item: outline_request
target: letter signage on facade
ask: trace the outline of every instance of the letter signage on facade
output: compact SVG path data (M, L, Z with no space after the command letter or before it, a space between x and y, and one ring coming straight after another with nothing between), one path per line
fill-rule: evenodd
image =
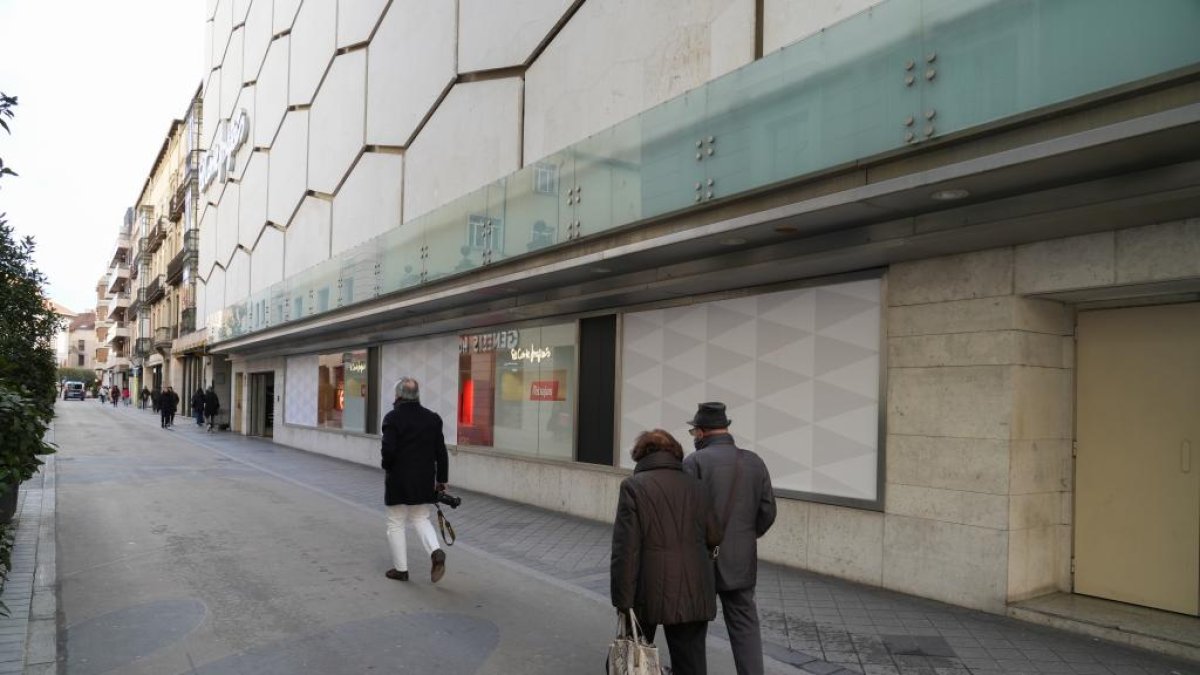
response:
M235 168L236 156L243 144L247 141L249 132L249 118L245 109L240 109L232 119L219 121L211 147L203 156L200 166L200 182L202 190L207 190L214 181L218 180L223 183L227 181L229 172Z
M519 344L519 332L515 330L505 330L492 333L460 336L460 354L492 352L501 349L513 349Z

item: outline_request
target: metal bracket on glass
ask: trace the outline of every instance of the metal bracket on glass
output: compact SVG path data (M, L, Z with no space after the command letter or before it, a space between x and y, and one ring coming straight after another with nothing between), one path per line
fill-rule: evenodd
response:
M701 161L706 157L710 157L714 155L715 151L713 145L717 137L713 136L709 136L695 141L696 152L695 157L697 161Z
M567 204L570 205L579 204L581 201L581 196L582 186L576 186L567 191L568 197Z
M568 224L567 231L568 231L567 238L569 240L581 238L581 222L577 220Z

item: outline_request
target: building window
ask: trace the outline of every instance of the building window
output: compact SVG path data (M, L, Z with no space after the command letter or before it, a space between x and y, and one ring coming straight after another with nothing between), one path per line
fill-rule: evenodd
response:
M469 218L468 244L470 248L478 250L488 250L499 251L502 247L498 245L503 239L503 223L501 219L472 213Z
M77 354L77 366L82 367L85 365L85 355L82 353Z
M571 323L537 328L505 329L483 334L461 335L459 341L459 386L458 441L462 444L494 448L508 452L562 460L573 460L577 326Z
M367 350L359 350L318 356L317 403L317 426L365 433L366 428L366 415L368 394L369 371Z
M537 193L555 195L558 191L558 168L556 165L543 163L536 163L534 173L534 191Z

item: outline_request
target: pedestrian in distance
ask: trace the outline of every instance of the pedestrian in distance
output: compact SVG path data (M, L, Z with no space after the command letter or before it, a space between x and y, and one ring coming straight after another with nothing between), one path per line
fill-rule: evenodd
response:
M729 636L738 675L761 675L764 669L760 627L755 598L757 575L757 539L766 534L776 518L776 506L768 469L760 457L752 451L737 447L728 429L732 422L726 415L726 406L719 402L700 403L697 412L689 423L696 451L683 460L683 470L702 481L725 532L715 561L716 587Z
M167 386L165 390L160 397L159 405L162 428L167 429L173 426L173 420L180 399L171 386Z
M203 426L204 420L205 393L202 388L198 387L191 398L191 407L193 416L197 426Z
M114 385L110 390L109 394L110 398L110 404L115 408L120 404L121 391L120 387Z
M145 409L150 398L151 394L150 390L144 386L139 395L139 405L140 409Z
M131 404L131 394L129 389L127 385L122 388L122 401L125 407L129 407Z
M160 413L160 405L162 396L162 392L157 388L150 392L150 396L152 407L152 411L156 413Z
M102 386L99 391L99 399L101 404L105 404L107 399L108 391L108 386Z
M210 433L217 429L217 420L220 409L220 400L211 384L205 393L204 404L204 414L208 419L207 431Z
M711 555L722 539L721 528L703 483L682 471L683 450L677 440L661 428L639 434L631 453L636 464L633 475L622 480L613 530L610 573L611 602L623 618L632 609L648 641L653 641L658 625L664 625L673 672L680 675L706 674L706 640L708 624L716 615L715 581Z
M390 579L404 581L409 579L406 540L406 526L412 525L431 561L431 581L437 583L444 575L446 555L438 544L437 535L430 519L432 514L431 504L436 503L439 493L444 492L448 481L448 456L444 440L442 419L438 414L422 406L419 399L419 383L413 378L405 377L396 383L393 409L385 415L382 424L381 466L385 471L385 501L388 516L387 535L394 566L384 574Z

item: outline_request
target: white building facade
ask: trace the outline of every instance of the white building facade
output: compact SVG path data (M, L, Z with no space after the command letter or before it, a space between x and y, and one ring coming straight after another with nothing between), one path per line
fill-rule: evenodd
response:
M1131 382L1089 381L1094 372L1113 374L1111 341L1128 332L1137 352L1164 357L1185 383L1172 397L1200 391L1193 341L1158 348L1152 325L1178 325L1178 335L1195 336L1200 289L1200 98L1196 3L1165 0L1150 14L1130 3L907 0L798 3L775 0L461 0L457 3L371 0L209 0L210 72L204 85L197 315L206 325L211 372L233 430L372 465L377 463L380 421L402 374L421 380L423 401L445 420L455 485L598 519L611 519L633 436L656 426L682 437L698 402L726 401L737 440L765 457L780 497L780 517L761 547L766 559L994 612L1043 594L1077 592L1194 615L1200 610L1200 471L1180 472L1179 445L1200 436L1187 413L1156 422L1175 467L1142 484L1122 479L1134 440L1077 450L1124 401L1093 400L1093 390L1156 390L1156 366L1132 367ZM1112 539L1136 550L1186 538L1151 561L1113 560ZM1115 491L1137 512L1121 521L1095 496ZM1192 509L1156 535L1138 525ZM1137 497L1161 489L1173 495L1156 507ZM1094 326L1094 341L1077 347L1077 326Z

